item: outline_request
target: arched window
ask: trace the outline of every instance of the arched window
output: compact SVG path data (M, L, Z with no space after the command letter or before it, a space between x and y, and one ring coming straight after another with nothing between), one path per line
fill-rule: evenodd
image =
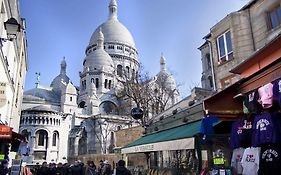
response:
M53 135L52 146L57 146L58 141L59 137L58 132L54 132Z
M130 73L129 75L130 71L128 66L126 66L126 73L129 78Z
M211 68L211 64L210 55L208 52L206 55L207 71L208 70Z
M122 77L122 65L117 65L117 75L121 77Z
M47 143L48 135L47 131L43 130L40 130L36 132L37 144L39 146L47 146Z
M94 83L94 78L91 78L91 83Z
M208 79L210 87L211 88L213 88L213 81L211 76L209 76Z
M31 133L26 130L24 130L20 133L28 140L29 140Z
M99 87L99 80L100 79L96 78L96 83L95 81L96 85L97 90Z
M106 79L105 78L104 88L107 88L107 84L108 80Z
M135 78L136 74L135 76L135 69L132 69L132 78Z
M108 87L108 89L111 89L111 80L109 80Z
M103 102L102 102L100 106L100 110L102 114L118 114L117 107L113 102L109 101L105 101Z

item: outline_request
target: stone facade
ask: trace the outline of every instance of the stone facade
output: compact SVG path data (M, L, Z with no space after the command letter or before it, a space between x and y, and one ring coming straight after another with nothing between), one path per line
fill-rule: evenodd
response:
M19 126L21 107L24 85L25 77L27 69L27 51L25 27L25 21L20 14L18 0L1 0L0 3L0 25L1 42L0 46L1 48L0 59L1 59L0 66L0 89L1 93L0 102L0 118L3 123L13 128L14 131L18 132ZM4 22L13 17L14 17L21 26L20 30L16 35L16 39L11 40L13 41L7 40L10 36L4 26Z
M204 67L208 67L208 63L206 55L210 55L212 60L211 69L213 72L212 76L215 81L214 82L213 89L219 91L238 81L240 77L229 72L233 68L245 60L256 51L272 40L276 35L280 33L281 29L280 20L276 26L272 26L272 20L270 15L276 8L280 8L281 0L253 0L239 10L228 15L210 29L210 33L206 36L204 38L208 44L203 45L198 49L201 51L203 68L202 79L202 87L210 87L208 80L205 77L210 75L209 70Z

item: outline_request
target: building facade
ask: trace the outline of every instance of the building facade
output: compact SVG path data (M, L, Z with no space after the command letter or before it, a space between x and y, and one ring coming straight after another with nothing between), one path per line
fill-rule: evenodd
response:
M25 77L28 66L27 65L27 51L25 27L25 20L20 16L19 1L17 0L0 0L0 34L1 40L0 46L1 50L0 57L1 60L0 65L0 117L1 123L12 127L15 132L18 132L19 126L23 93ZM10 34L6 27L5 28L4 23L10 19L14 19L18 22L20 26L19 31L15 34Z
M115 131L136 126L139 124L128 115L134 104L125 109L121 108L126 98L119 98L116 93L122 89L123 83L127 79L137 76L139 68L138 53L133 37L127 28L118 20L117 16L118 8L116 0L111 0L108 7L109 15L108 19L93 32L88 45L85 50L86 57L81 61L83 66L82 70L79 74L80 78L80 86L74 86L71 81L66 72L67 65L65 59L62 60L60 74L54 78L50 85L46 87L41 86L38 81L35 88L27 91L24 94L23 106L20 131L29 138L29 144L31 148L31 155L26 157L26 161L33 164L37 162L47 161L49 162L53 161L60 162L67 158L85 154L102 154L113 153L117 146L116 143ZM161 71L151 83L157 84L156 82L160 81L162 76L167 76L167 84L172 88L176 88L176 83L172 76L165 68L165 61L163 56L160 62L162 67ZM174 91L173 99L168 103L171 105L177 102L179 97L178 90Z
M210 29L210 33L204 37L205 43L198 48L201 52L203 70L201 79L202 87L211 88L219 91L226 88L240 79L240 76L228 72L247 58L272 40L275 36L279 34L281 30L280 0L251 0L250 2L239 10L228 15Z

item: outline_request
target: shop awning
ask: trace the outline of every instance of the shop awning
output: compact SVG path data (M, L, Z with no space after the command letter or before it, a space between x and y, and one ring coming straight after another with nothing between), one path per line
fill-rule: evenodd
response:
M201 120L200 120L173 128L165 130L145 136L122 148L121 151L122 154L132 153L143 152L161 151L166 150L175 150L194 149L194 137L192 137L200 132Z

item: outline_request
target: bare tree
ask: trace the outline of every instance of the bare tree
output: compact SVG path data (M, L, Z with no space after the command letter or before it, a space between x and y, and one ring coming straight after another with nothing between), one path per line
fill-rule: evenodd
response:
M148 73L143 71L143 67L140 67L139 71L136 75L132 74L131 75L126 72L123 73L121 82L123 87L117 93L117 97L124 99L127 103L123 104L128 108L134 106L142 108L144 112L144 116L141 120L141 123L144 127L149 118L149 114L157 114L165 110L167 106L170 102L174 103L175 99L175 94L178 93L177 87L174 82L172 82L168 74L162 74L156 77L152 78Z

